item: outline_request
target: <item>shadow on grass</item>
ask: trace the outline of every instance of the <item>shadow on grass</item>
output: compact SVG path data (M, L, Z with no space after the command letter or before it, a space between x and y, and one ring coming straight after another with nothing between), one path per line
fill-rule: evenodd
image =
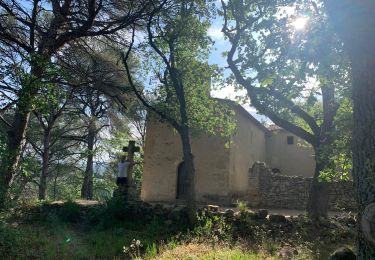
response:
M197 249L196 257L204 256L211 257L217 246L222 248L221 254L231 254L243 257L262 256L279 259L289 255L296 259L328 259L328 255L339 247L346 246L352 247L354 241L350 229L346 228L339 228L331 222L316 226L303 216L291 219L284 219L280 222L275 222L259 214L246 209L240 210L237 214L232 211L220 212L211 212L205 208L198 213L198 223L194 230L188 231L186 212L180 208L164 208L160 206L152 206L146 203L125 202L119 197L101 205L82 206L72 202L57 205L47 204L21 208L1 217L0 226L0 259L125 259L139 256L150 258L160 256L160 252L167 257L169 251L172 257L176 253L180 259L185 259L185 254L195 254L189 250ZM241 249L232 251L236 247ZM206 248L203 253L202 248Z
M28 208L18 209L17 213L6 216L0 224L0 259L101 259L126 258L122 248L131 244L133 240L139 240L142 244L141 252L152 256L157 254L156 245L162 243L167 243L173 236L187 230L186 221L171 221L168 214L162 211L156 212L151 206L131 203L125 203L120 199L113 199L102 205L96 205L88 207L83 207L73 202L68 202L58 205L45 204Z

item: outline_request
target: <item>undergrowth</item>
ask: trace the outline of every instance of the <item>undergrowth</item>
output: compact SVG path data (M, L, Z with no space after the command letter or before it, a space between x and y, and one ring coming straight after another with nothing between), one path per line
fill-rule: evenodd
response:
M157 257L168 259L187 259L184 254L192 255L191 259L256 259L268 257L276 259L291 255L293 259L324 259L336 248L345 245L352 246L353 240L348 232L328 227L316 227L304 217L289 220L284 223L272 223L266 219L258 219L256 214L241 204L237 213L229 212L230 214L210 211L206 209L199 211L197 224L195 228L189 230L187 224L183 218L178 221L172 221L169 216L160 208L141 207L137 204L127 203L120 199L111 199L106 204L87 207L83 207L71 201L58 205L47 204L25 205L0 215L0 259L123 259L138 258L151 259Z

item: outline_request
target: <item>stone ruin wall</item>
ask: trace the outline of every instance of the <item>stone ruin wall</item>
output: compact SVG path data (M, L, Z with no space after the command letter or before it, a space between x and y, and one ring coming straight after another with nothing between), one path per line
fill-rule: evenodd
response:
M255 163L250 172L249 177L249 205L255 207L289 209L305 209L307 202L312 179L311 177L288 176L275 174L263 163ZM338 182L326 183L329 187L329 210L355 210L356 208L355 195L352 181L342 181Z

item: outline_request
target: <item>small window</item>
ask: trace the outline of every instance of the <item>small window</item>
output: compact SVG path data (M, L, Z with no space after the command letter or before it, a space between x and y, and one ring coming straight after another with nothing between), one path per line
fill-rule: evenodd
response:
M287 144L291 145L294 144L294 137L292 136L287 136Z

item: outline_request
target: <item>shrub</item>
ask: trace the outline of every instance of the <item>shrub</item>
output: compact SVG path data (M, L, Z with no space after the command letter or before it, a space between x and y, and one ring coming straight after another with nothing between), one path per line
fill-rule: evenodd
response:
M237 200L236 205L236 206L241 214L245 213L245 212L249 211L248 206L247 208L247 203L242 201Z
M78 222L82 219L81 212L81 206L76 203L72 201L68 201L64 203L58 211L58 215L61 220L66 222L70 222L73 223Z
M7 224L0 222L0 258L3 259L15 257L17 254L17 252L20 247L21 242L19 238L19 235L16 230L12 229Z
M147 245L145 253L145 257L148 258L152 258L156 257L158 252L157 248L156 243L151 243L153 244Z
M221 241L230 241L232 232L232 223L226 221L226 220L222 214L217 214L213 212L210 212L205 209L199 213L197 217L198 223L193 232L194 235L198 237L203 239L207 239L214 243Z

